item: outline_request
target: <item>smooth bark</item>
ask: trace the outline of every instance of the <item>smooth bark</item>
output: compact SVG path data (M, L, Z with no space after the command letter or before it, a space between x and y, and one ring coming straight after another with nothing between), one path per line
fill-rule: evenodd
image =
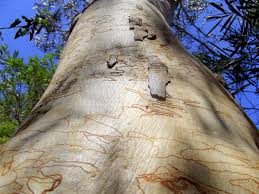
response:
M162 193L258 193L259 181L259 153L256 143L256 129L234 101L226 89L218 82L210 71L185 51L171 32L166 19L173 8L173 2L158 0L96 0L80 17L67 42L57 70L48 88L28 119L10 141L0 147L0 194L19 193L65 193L69 194L80 193Z

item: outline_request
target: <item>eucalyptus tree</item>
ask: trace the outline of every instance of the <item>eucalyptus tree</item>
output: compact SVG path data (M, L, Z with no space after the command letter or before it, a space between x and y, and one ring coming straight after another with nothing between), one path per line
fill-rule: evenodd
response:
M172 33L169 24L171 20L170 16L177 6L178 1L162 0L94 0L85 10L78 20L67 41L57 69L49 86L26 121L18 129L15 136L8 142L0 147L0 193L158 193L256 193L258 189L259 175L258 164L259 160L258 135L254 125L235 102L232 96L206 67L184 49Z
M174 20L170 20L170 24L183 44L196 56L217 75L231 93L238 101L245 110L258 125L258 121L255 115L258 114L258 104L254 103L254 98L258 98L258 38L258 12L259 8L257 0L235 0L231 1L227 0L220 0L216 1L208 0L181 0L175 12ZM45 51L53 52L59 55L76 21L79 17L81 13L89 4L89 0L38 0L33 8L38 12L33 19L25 16L16 19L10 27L18 29L15 37L17 38L21 36L30 35L30 39L34 39L36 45ZM245 103L242 102L245 98Z

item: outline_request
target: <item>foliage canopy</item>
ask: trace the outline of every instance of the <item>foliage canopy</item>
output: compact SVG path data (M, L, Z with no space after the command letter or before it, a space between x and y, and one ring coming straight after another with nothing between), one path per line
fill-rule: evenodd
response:
M17 126L21 124L21 123L30 112L42 95L48 85L51 78L54 72L55 68L55 62L53 54L46 54L43 58L35 57L28 58L28 62L24 62L23 58L19 58L19 52L17 51L11 54L6 46L1 46L0 51L1 55L0 60L0 121L0 143L6 141L12 134Z

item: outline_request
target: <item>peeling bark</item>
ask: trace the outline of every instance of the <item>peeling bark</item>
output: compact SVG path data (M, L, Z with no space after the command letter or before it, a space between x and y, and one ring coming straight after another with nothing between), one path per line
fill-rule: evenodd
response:
M157 99L160 100L166 100L166 87L169 83L170 82L168 74L168 67L161 62L157 56L150 56L149 58L148 56L149 66L149 83L150 93L152 97Z
M158 38L157 37L155 33L151 31L151 33L148 29L147 25L143 24L145 25L142 24L142 19L138 17L136 17L130 16L129 18L130 30L133 30L134 32L134 40L137 41L142 41L146 38L150 40L154 40Z
M118 54L117 53L113 51L114 52L109 52L107 56L107 67L111 69L112 68L118 63Z

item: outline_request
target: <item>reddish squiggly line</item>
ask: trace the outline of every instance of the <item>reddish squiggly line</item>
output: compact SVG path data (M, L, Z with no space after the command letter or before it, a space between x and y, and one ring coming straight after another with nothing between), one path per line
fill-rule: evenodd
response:
M233 182L240 181L251 181L255 182L256 186L257 184L257 188L258 190L256 191L259 191L259 182L253 179L249 178L247 179L239 179L231 180L229 181L231 185L236 186L237 186L252 194L256 194L259 192L254 192L242 186L240 185L242 184L235 183Z
M152 173L143 174L138 176L137 181L139 185L138 187L144 194L144 191L141 186L139 179L143 179L148 182L157 182L159 183L171 191L178 194L183 193L180 191L184 191L188 188L188 184L194 186L200 193L207 194L217 193L222 192L227 194L231 194L229 192L216 188L215 187L203 184L192 178L186 178L189 176L183 175L185 174L175 167L171 166L172 170L165 167L164 169L167 169L167 172L163 173L158 173L157 171L164 167L159 167ZM177 171L175 173L169 172L173 170ZM181 185L177 185L176 183L181 183Z
M28 177L27 186L30 191L34 194L33 190L31 189L29 185L29 181L32 180L39 183L42 183L37 180L37 179L44 180L50 178L48 179L52 179L53 180L48 183L52 183L51 188L45 190L40 194L45 194L49 192L54 191L61 183L63 179L62 175L58 174L49 175L45 175L41 170L40 173L41 173L43 177L39 177L33 176ZM57 176L59 178L54 178Z

